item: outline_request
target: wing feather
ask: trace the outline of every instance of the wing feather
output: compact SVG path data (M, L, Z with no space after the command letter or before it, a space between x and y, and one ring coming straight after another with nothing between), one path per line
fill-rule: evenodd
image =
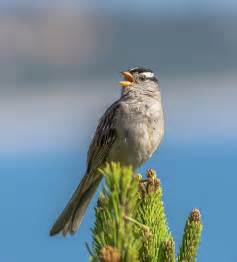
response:
M93 139L91 143L88 151L87 162L87 173L93 173L105 162L108 155L111 147L116 139L117 136L115 126L116 117L116 113L117 113L120 105L118 101L117 101L108 108L100 120Z

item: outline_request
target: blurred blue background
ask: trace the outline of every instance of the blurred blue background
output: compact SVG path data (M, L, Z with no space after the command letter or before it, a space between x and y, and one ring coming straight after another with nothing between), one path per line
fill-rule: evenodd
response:
M0 207L1 213L0 262L43 261L89 261L84 242L91 243L91 228L93 224L95 197L77 234L73 237L61 237L49 238L48 233L50 227L63 208L85 171L86 152L99 118L104 111L121 93L117 83L120 79L119 72L131 66L142 65L150 67L159 75L166 117L166 128L165 137L160 149L141 170L152 167L157 169L164 188L164 201L171 231L174 235L178 248L187 215L195 206L201 210L204 226L198 261L237 261L237 255L235 250L237 229L236 190L237 185L236 166L237 144L237 90L236 86L237 76L237 2L233 0L225 1L164 1L92 1L20 1L0 0L0 119L1 123L0 142Z

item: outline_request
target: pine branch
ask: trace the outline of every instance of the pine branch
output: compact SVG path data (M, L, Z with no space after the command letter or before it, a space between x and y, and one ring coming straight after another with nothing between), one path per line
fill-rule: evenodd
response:
M157 179L156 174L154 170L151 169L147 171L147 179L141 182L139 187L140 195L140 200L137 208L137 212L136 219L141 223L149 227L151 231L147 232L145 231L141 232L143 241L142 249L141 247L140 251L140 261L151 261L149 262L161 261L161 259L164 255L164 247L163 243L171 237L168 227L164 210L162 199L162 190L159 179Z
M141 244L141 240L134 233L135 224L127 221L126 217L134 217L134 213L138 198L137 190L138 186L138 180L133 178L132 169L127 167L122 168L114 163L110 163L101 172L105 177L106 184L102 194L98 201L97 208L95 209L96 217L95 225L93 230L94 248L94 261L101 261L105 262L114 261L114 262L123 261L133 262L138 261L138 251Z
M169 239L165 241L164 246L164 252L163 261L166 262L174 262L176 261L175 250L175 246L174 241L172 237L169 238Z
M93 235L93 244L92 251L88 248L92 261L111 262L134 262L138 261L145 262L175 262L176 260L174 240L168 227L167 221L162 200L162 188L154 170L147 170L147 179L143 180L137 175L133 175L132 169L128 167L122 167L118 164L113 163L105 165L106 167L99 171L105 176L105 186L97 202L97 206L95 209L96 220L92 231ZM195 262L202 229L200 210L194 209L191 213L186 223L183 239L177 262Z
M180 253L178 257L178 262L195 262L196 260L197 255L197 251L199 244L201 236L202 229L201 216L200 211L197 209L193 209L188 218L186 224L183 237L182 244L180 249Z

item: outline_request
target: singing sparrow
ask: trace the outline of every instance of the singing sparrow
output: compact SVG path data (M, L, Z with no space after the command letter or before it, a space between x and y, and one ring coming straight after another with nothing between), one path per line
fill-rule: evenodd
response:
M103 176L97 170L110 161L118 162L122 165L131 165L135 171L140 166L148 159L149 159L159 146L161 142L164 132L164 122L160 90L157 78L152 70L138 67L127 70L121 73L125 79L119 83L122 87L121 93L121 97L108 108L100 120L93 139L88 150L87 163L87 170L79 185L65 208L53 226L50 232L51 237L61 232L65 235L68 233L74 234L80 225L89 203Z

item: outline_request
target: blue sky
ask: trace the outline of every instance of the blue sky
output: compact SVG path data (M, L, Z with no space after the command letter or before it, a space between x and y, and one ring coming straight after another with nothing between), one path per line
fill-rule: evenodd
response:
M6 262L51 261L88 261L88 253L85 247L85 242L91 243L91 229L94 219L93 208L96 200L95 196L78 233L73 237L64 238L60 236L49 238L48 232L52 224L63 208L84 173L87 149L97 122L105 107L119 95L118 87L105 89L100 95L89 93L84 81L83 92L67 85L65 89L59 89L27 91L10 89L9 95L1 96L1 112L2 129L0 137L0 171L1 177L0 190L1 228L0 241L0 261ZM178 248L186 218L191 210L196 207L201 210L204 226L198 261L236 261L235 238L237 231L235 224L237 213L235 206L237 180L236 173L237 137L235 116L236 112L236 77L230 75L224 76L214 76L186 79L178 78L170 79L162 78L162 89L166 120L165 138L160 149L140 171L150 167L156 168L164 189L164 200L170 228L174 235ZM102 86L107 85L116 85L111 82L102 82ZM88 103L89 99L94 103Z
M108 105L118 97L120 91L118 87L119 74L116 79L92 79L70 83L53 81L49 84L31 83L30 88L25 87L24 83L20 86L1 83L0 108L1 129L0 136L0 207L1 213L0 262L88 261L88 253L85 247L85 242L91 242L91 229L94 217L93 208L97 198L94 198L78 233L74 236L65 239L61 237L49 238L48 232L52 224L65 205L84 173L87 149L98 120ZM237 217L236 205L237 171L236 165L237 145L237 124L236 120L237 105L236 72L231 73L224 70L217 74L209 72L192 77L187 74L170 76L160 75L160 79L166 120L165 138L160 149L141 170L152 167L157 169L164 189L164 200L170 228L174 235L178 248L186 218L191 210L196 207L201 210L204 226L198 261L237 261L237 256L235 251L237 228L235 224ZM100 5L92 0L90 2L94 7L105 8L109 11L127 12L134 11L138 14L149 13L144 11L153 9L158 12L166 14L178 13L183 15L195 12L210 13L219 11L236 12L237 1L186 1L158 1L153 0L147 1L100 1ZM72 3L72 7L89 1L25 1L1 0L0 6L10 7L55 5ZM231 43L228 39L235 36L231 34L219 34Z
M88 261L88 253L85 247L85 242L91 243L91 229L94 219L93 207L96 200L96 196L89 208L78 233L73 237L64 238L60 236L51 239L48 235L50 227L63 208L79 181L85 168L85 161L86 147L81 144L80 151L64 153L39 153L23 154L16 156L0 156L1 172L0 197L0 204L2 216L1 221L2 226L0 238L1 249L0 254L0 260L4 262L56 261L60 262L73 261ZM177 250L180 243L183 229L185 224L185 220L192 208L197 208L201 210L204 227L201 245L199 251L199 261L236 261L235 243L235 236L237 232L235 225L237 214L235 207L236 191L236 164L237 144L227 144L220 146L212 146L204 144L191 144L185 147L181 144L171 145L166 138L159 151L142 169L149 167L157 168L164 190L164 202L170 228L177 244Z

